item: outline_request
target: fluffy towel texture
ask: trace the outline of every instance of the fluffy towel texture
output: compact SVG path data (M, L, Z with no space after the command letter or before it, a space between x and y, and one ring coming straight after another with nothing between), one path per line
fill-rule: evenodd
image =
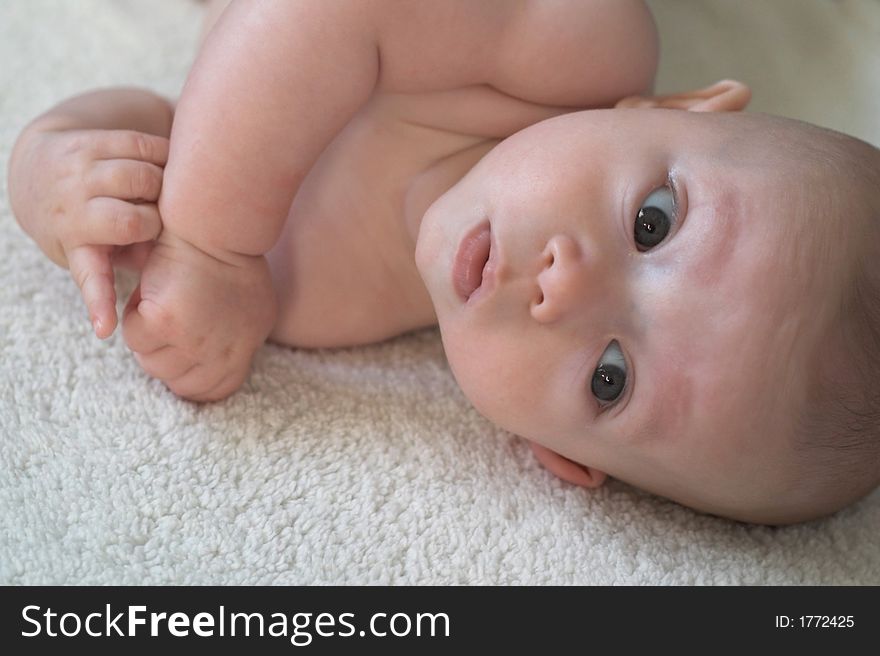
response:
M53 266L19 230L11 216L4 188L0 210L0 577L2 583L162 584L166 583L663 584L880 584L880 493L824 521L780 529L747 526L695 513L615 482L595 492L571 487L540 468L522 441L491 426L470 407L451 377L435 330L370 347L329 352L303 352L268 346L260 351L250 383L229 401L201 408L179 400L142 374L118 335L103 343L93 338L78 294L67 273ZM865 2L664 2L654 3L665 46L659 89L668 90L739 76L755 86L755 108L806 118L877 141L880 4ZM137 83L176 96L193 54L201 9L184 0L8 0L0 4L0 153L4 165L17 132L28 119L64 96L93 86Z

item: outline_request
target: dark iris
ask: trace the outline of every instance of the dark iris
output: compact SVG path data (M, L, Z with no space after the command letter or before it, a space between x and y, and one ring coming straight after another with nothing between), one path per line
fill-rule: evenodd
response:
M639 211L634 228L634 234L635 240L638 246L645 250L651 249L660 243L668 234L670 227L670 219L663 210L656 207L643 207Z
M591 389L594 396L601 401L606 402L614 401L622 392L624 387L626 376L625 372L620 368L611 364L606 364L598 366L594 373L591 384Z

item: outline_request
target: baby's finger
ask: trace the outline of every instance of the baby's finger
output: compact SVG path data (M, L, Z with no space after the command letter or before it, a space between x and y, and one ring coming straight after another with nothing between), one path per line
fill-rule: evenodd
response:
M169 389L177 395L188 400L196 402L210 402L222 400L229 396L241 387L249 372L230 374L215 382L211 371L203 365L197 365L183 375L173 380L165 382Z
M110 245L124 245L155 240L163 227L156 204L150 203L134 204L116 198L98 197L89 200L86 205L86 211L83 223L78 226L70 226L70 232L76 232L68 236L68 242Z
M195 367L197 364L181 353L179 349L167 345L147 354L134 352L135 358L145 372L150 376L165 381L176 379L186 374Z
M167 162L169 149L169 139L136 131L122 130L108 130L96 144L96 159L132 159L151 163L163 167Z
M89 172L85 182L87 191L91 197L99 197L106 196L129 200L157 201L162 186L163 168L151 163L128 159L118 159L116 160L100 160L96 162Z
M167 337L157 330L157 323L153 317L145 317L139 309L142 301L139 287L137 287L128 301L123 313L123 334L126 345L135 353L150 354L168 345Z
M91 323L98 338L105 339L112 334L117 324L116 305L116 295L114 287L114 275L110 259L109 248L87 245L74 248L67 252L68 265L72 276L78 286L89 313Z

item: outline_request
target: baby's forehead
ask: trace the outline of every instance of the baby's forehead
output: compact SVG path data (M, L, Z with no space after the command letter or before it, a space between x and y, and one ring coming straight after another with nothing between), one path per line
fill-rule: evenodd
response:
M816 202L834 188L844 188L850 194L861 196L874 191L880 169L880 151L862 141L839 132L794 119L766 114L746 112L715 113L687 118L703 125L703 130L693 129L694 134L702 134L707 142L706 157L733 167L739 167L759 171L768 183L780 188L792 187L794 193ZM865 184L865 171L872 171L873 184ZM709 143L713 134L718 135L713 144Z
M730 131L705 150L688 153L687 175L695 179L694 208L700 211L702 203L710 207L714 231L725 233L723 241L748 244L745 257L757 266L763 261L782 274L796 277L772 282L817 293L820 286L824 294L835 293L842 283L841 270L849 267L864 229L865 208L878 193L877 186L863 183L859 157L851 157L850 152L866 145L843 135L796 121L763 115L723 116L712 124L731 127ZM718 260L724 255L718 250L710 260ZM702 272L710 274L710 266Z

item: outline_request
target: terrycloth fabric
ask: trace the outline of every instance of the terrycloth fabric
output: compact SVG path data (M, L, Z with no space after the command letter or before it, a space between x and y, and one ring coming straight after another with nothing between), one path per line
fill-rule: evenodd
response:
M179 400L140 371L118 334L103 344L92 336L78 293L66 272L52 265L19 230L10 213L4 185L0 215L0 583L164 584L175 583L880 584L880 493L823 521L779 529L752 527L702 515L615 482L597 491L574 488L540 469L524 442L491 426L471 408L452 380L435 330L365 348L311 353L267 346L260 351L250 383L227 402L200 408ZM668 90L737 76L755 85L755 107L811 119L879 142L880 88L880 4L873 2L699 2L662 0L654 3L665 44L659 89ZM0 155L5 165L15 136L27 119L66 95L102 84L137 84L176 96L193 54L201 9L184 0L4 0L0 5Z

